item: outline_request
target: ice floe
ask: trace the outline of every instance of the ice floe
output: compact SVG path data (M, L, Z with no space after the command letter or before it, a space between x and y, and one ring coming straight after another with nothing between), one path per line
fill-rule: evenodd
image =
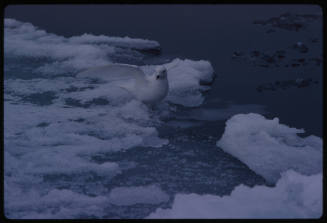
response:
M142 58L142 55L137 50L147 50L160 48L159 43L151 40L137 39L133 39L129 37L111 37L102 35L98 36L90 34L84 34L80 36L75 36L68 38L47 32L38 28L30 23L21 22L14 19L6 18L4 22L4 50L7 57L20 57L43 58L54 60L40 65L34 72L40 72L47 75L55 75L67 73L75 73L84 69L96 66L106 65L112 62L112 57L123 56L133 56Z
M254 218L258 219L275 218L319 218L322 214L322 173L309 176L302 175L292 170L283 173L281 178L278 181L275 187L259 186L250 187L243 185L239 185L232 191L230 195L222 196L213 195L185 194L177 194L170 209L159 208L154 212L150 214L147 218L155 219L162 218L166 219L173 218L236 218Z
M104 80L95 80L84 77L78 77L78 73L90 68L114 63L116 57L134 56L141 59L143 51L160 49L160 45L156 41L86 34L69 38L49 33L30 24L11 19L5 19L4 43L5 69L4 94L4 130L5 160L4 164L5 184L5 213L8 218L64 218L103 217L109 204L108 196L112 198L111 202L115 203L116 192L122 189L134 196L135 191L143 194L135 198L136 203L158 204L168 200L167 195L157 187L151 186L145 188L116 188L111 191L111 195L107 194L105 185L110 185L112 178L120 174L124 168L116 161L98 161L94 157L103 155L109 157L113 153L139 147L154 149L168 144L170 140L159 137L158 128L162 123L162 116L168 116L175 104L192 107L200 105L204 100L202 93L211 88L200 83L213 81L213 69L210 62L176 59L161 65L168 69L168 80L171 87L168 96L156 108L152 108L137 100L125 90L111 84ZM139 66L148 76L160 65ZM126 197L125 204L133 202ZM150 198L142 193L151 193ZM156 198L157 191L160 196Z
M307 175L316 174L322 172L322 142L321 138L312 135L307 137L301 137L296 134L304 133L303 129L292 128L280 123L278 117L270 120L259 114L250 113L248 114L238 114L229 119L226 123L225 131L220 139L217 143L217 146L242 161L251 169L263 177L269 182L275 183L280 178L280 174L288 169L292 169L300 173Z
M225 132L217 144L221 149L242 161L252 170L265 178L267 182L275 184L272 186L259 185L251 188L243 184L235 187L229 195L221 196L210 194L176 194L170 209L158 208L146 218L152 219L161 218L264 218L319 218L322 214L322 141L319 137L313 136L302 138L297 133L305 133L302 129L291 128L279 123L278 117L270 120L259 114L236 114L226 122Z

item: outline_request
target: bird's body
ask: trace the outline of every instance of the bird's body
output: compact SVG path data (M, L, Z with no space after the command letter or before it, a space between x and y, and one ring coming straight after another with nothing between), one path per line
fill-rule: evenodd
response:
M93 68L78 74L78 77L85 77L93 79L99 79L104 80L122 88L126 90L132 94L137 99L150 104L154 104L160 101L165 98L168 92L169 88L167 77L167 70L163 67L158 67L155 72L151 75L147 75L138 67L133 65L121 64L112 64L114 65L109 65Z

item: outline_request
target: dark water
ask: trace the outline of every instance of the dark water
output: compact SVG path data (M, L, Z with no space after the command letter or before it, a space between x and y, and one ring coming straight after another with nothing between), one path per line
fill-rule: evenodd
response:
M279 117L281 122L297 128L303 128L310 134L322 136L322 66L316 66L281 68L269 68L253 67L246 64L235 63L231 58L234 51L269 50L284 49L299 41L308 44L310 54L322 57L322 20L310 23L309 28L298 32L278 29L272 33L266 33L267 28L253 24L253 20L268 19L287 12L303 14L314 14L321 13L321 8L316 5L252 5L247 5L58 5L8 6L5 11L5 17L10 17L29 22L52 33L68 37L85 33L102 34L113 36L125 36L157 40L163 49L163 55L172 58L176 57L194 59L203 59L211 62L218 77L215 82L207 100L219 98L224 101L231 101L237 104L258 104L265 105L271 116ZM298 89L289 89L282 91L257 93L256 88L261 83L300 78L313 78L320 82L317 86ZM309 38L318 38L318 43L311 43Z

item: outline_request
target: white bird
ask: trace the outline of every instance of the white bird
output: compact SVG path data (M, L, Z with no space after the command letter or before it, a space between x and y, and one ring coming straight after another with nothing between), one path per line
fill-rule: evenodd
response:
M77 77L96 79L101 79L109 82L126 90L139 100L149 104L155 104L159 102L165 98L168 92L169 88L167 77L167 70L164 66L160 66L156 67L155 72L151 75L147 75L138 67L133 65L123 64L113 64L104 66L92 68L78 74Z

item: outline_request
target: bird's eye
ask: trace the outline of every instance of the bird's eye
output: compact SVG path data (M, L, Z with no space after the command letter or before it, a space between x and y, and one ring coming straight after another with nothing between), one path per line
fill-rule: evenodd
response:
M158 74L156 77L157 81L158 80L160 76Z

